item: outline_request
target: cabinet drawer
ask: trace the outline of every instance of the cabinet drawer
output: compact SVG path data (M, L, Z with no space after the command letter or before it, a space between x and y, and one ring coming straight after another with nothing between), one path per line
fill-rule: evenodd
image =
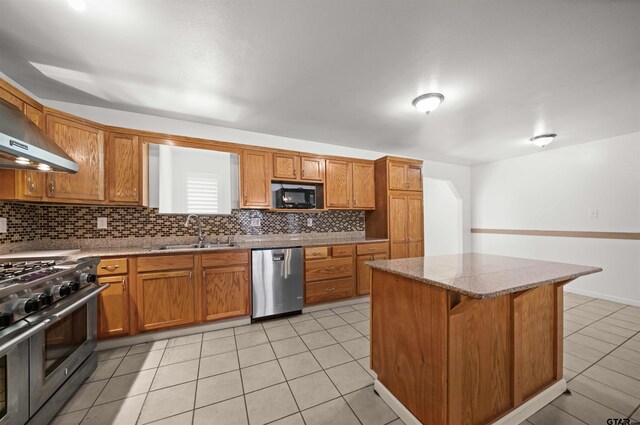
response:
M361 244L357 245L357 254L362 255L380 253L386 253L388 250L388 243L368 243L366 244Z
M351 277L353 274L353 260L351 256L346 258L340 258L305 262L305 280L308 282L346 277Z
M318 259L327 258L328 256L329 248L327 247L312 247L308 248L305 248L305 259Z
M128 263L127 258L115 258L111 259L105 259L101 260L97 268L97 272L98 276L107 276L111 275L124 274L128 273Z
M340 246L336 246L332 247L332 257L342 257L353 256L353 253L354 249L353 245L342 245Z
M177 270L192 269L194 264L193 259L193 255L174 255L170 256L158 256L138 257L138 272L148 272L166 270Z
M307 283L305 286L305 300L306 304L310 304L350 297L354 295L354 284L353 279L349 278L344 279L337 279L328 281L312 283Z
M249 260L249 251L230 251L228 252L223 252L203 254L202 257L202 267L213 267L234 265L243 264L248 264Z

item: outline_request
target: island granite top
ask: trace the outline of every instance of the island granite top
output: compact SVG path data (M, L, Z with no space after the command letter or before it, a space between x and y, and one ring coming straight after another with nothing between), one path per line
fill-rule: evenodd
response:
M521 291L548 284L571 280L581 276L600 272L603 268L520 258L474 253L373 261L365 263L374 268L460 293L475 298L490 298Z

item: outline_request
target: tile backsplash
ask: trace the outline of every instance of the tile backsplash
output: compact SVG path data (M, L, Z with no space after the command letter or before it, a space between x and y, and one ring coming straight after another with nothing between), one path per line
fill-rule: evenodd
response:
M183 236L197 235L197 226L194 220L188 227L184 227L185 215L160 215L156 209L143 207L86 206L68 205L53 205L0 202L0 217L7 217L8 233L0 233L0 244L36 241L42 239L60 240L65 239L105 239ZM203 231L208 235L248 235L345 232L364 231L365 216L363 211L335 211L304 213L280 213L257 210L233 210L230 216L202 216ZM97 229L97 217L107 217L107 229ZM260 220L260 226L251 226L252 217ZM312 218L312 226L307 226L307 218Z

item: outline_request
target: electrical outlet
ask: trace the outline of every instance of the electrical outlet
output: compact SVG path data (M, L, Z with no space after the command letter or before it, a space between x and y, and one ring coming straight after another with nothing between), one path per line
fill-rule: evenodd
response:
M307 218L307 225L308 227L312 227L313 225L313 218Z
M261 218L251 218L250 222L250 226L253 227L260 227L261 225Z
M598 218L598 209L589 209L589 218L596 219L594 218Z
M0 218L0 233L7 233L8 230L7 225L7 219L5 218Z
M98 217L97 220L97 228L100 229L107 229L107 218L105 217Z

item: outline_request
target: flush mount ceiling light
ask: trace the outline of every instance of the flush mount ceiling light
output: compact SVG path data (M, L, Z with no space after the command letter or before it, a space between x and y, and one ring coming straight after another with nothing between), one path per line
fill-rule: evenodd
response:
M414 99L412 103L415 108L421 112L428 114L433 111L443 102L444 98L443 94L437 93L427 93L429 94L424 94Z
M552 142L557 135L552 133L550 134L545 134L536 136L530 139L531 142L540 147L543 147L547 145Z
M68 0L68 3L70 7L77 11L83 11L86 9L86 5L85 0Z
M36 167L41 171L51 171L51 167L47 164L41 163Z

